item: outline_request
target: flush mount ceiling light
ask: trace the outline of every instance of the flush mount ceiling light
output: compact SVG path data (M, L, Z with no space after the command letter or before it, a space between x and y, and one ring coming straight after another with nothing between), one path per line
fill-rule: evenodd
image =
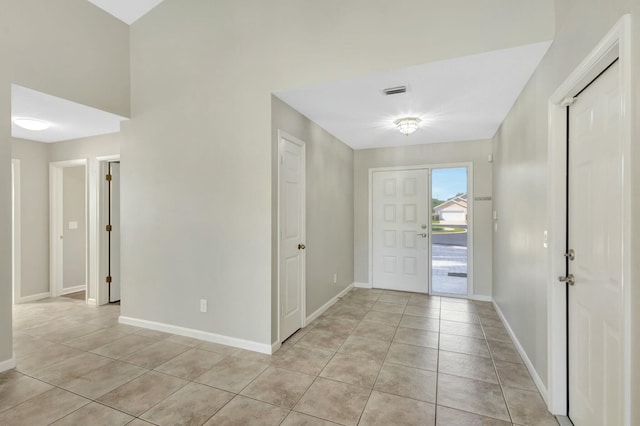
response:
M418 128L421 121L418 117L405 117L395 121L395 125L400 132L407 136L415 132Z
M22 128L33 131L40 131L45 130L51 127L51 124L45 121L37 119L31 118L27 118L24 117L20 118L13 118L13 123Z

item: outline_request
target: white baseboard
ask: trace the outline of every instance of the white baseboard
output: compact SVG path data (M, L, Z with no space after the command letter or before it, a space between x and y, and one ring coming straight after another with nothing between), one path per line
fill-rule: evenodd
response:
M201 340L253 351L268 354L272 354L272 345L268 344L264 344L252 341L217 334L194 329L191 329L173 325L128 317L120 316L118 321L123 324L169 333Z
M332 306L342 297L348 293L354 287L354 283L352 283L322 306L306 318L305 325L307 325L316 319Z
M547 407L549 406L548 395L548 391L539 375L535 369L532 363L524 349L520 343L501 310L495 301L493 301L493 305L497 313L504 325L516 348L527 368Z
M369 283L354 282L354 287L357 288L372 289L372 285Z
M0 373L15 368L16 365L15 360L15 356L7 360L3 361L0 362Z
M488 302L493 302L493 298L491 296L481 295L473 295L470 297L472 300Z
M79 286L68 287L62 288L60 292L59 293L60 296L72 293L83 291L85 291L87 287L86 285L77 285Z
M45 299L50 297L50 292L45 292L47 293L42 293L29 296L22 297L18 300L18 304L27 303L40 300Z
M271 354L274 354L282 345L282 343L280 342L273 342L271 346Z
M88 300L87 298L87 304L93 306L97 306L97 300L93 298L89 298Z

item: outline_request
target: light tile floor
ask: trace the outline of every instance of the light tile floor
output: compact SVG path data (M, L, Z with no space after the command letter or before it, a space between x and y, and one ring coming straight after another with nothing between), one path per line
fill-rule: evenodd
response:
M555 425L491 304L408 293L355 289L310 325L293 335L273 357L217 344L118 324L119 306L89 307L79 300L61 298L14 306L14 337L17 369L0 374L0 425L203 425L512 425Z

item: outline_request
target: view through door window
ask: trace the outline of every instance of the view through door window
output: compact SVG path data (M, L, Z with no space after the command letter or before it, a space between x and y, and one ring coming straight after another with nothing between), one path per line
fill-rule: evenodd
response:
M452 168L432 169L432 210L432 292L448 294L467 295L467 263L468 258L467 239L467 168Z

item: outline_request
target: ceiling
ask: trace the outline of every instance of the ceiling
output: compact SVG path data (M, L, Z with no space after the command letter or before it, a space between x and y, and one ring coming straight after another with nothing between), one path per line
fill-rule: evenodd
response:
M306 87L276 92L276 96L354 149L376 148L492 138L551 44L550 41L437 62L370 75L354 79L332 82ZM395 128L394 121L399 118L408 116L421 118L421 126L416 132L408 136L402 134ZM385 96L382 89L405 85L409 88L405 94Z
M164 0L88 0L88 1L129 25L133 24L137 20L146 14L152 9L162 2Z
M11 91L11 110L12 120L19 117L33 118L45 121L52 125L49 129L41 131L32 131L21 128L12 122L12 136L16 138L25 139L48 143L119 132L121 122L128 119L123 117L90 107L20 86L12 84Z

